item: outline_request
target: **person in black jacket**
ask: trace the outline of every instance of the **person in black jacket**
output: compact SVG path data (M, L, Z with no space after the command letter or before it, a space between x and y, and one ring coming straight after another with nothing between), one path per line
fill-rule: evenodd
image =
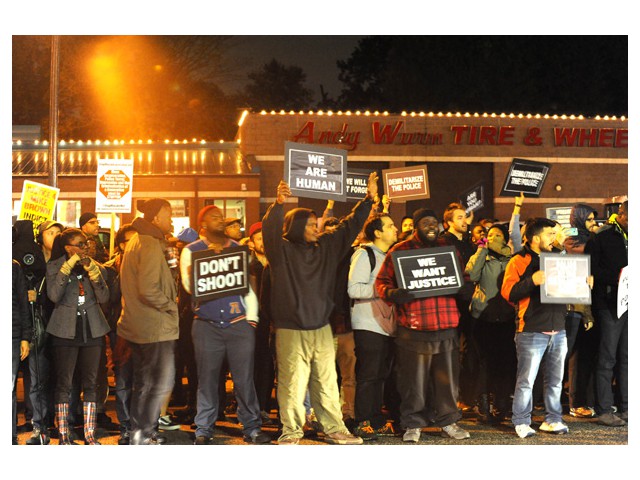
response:
M589 240L584 251L591 255L591 266L594 282L592 309L596 320L599 324L601 336L598 351L598 356L595 373L596 393L596 403L595 408L599 423L608 426L625 426L628 416L628 310L619 317L617 311L618 285L622 269L628 265L628 200L619 207L617 215L606 225L599 230L595 237ZM620 395L619 416L613 414L613 402L612 381L616 365L616 383Z
M308 385L310 390L312 406L324 431L326 442L338 444L362 444L362 438L351 435L342 420L335 362L335 354L329 317L333 308L333 290L339 262L349 250L369 215L377 189L377 176L374 171L369 178L367 195L333 232L318 236L317 216L310 209L296 208L285 214L283 204L291 194L290 186L282 180L278 185L276 200L269 208L262 221L265 252L270 265L271 285L271 312L276 332L276 350L278 381L277 396L283 428L278 444L297 444L302 437L305 420L304 396Z
M12 260L12 383L13 387L12 392L12 444L17 446L17 413L16 382L20 361L24 360L29 354L30 348L29 344L32 333L31 321L28 304L28 299L26 281L21 266L16 260Z

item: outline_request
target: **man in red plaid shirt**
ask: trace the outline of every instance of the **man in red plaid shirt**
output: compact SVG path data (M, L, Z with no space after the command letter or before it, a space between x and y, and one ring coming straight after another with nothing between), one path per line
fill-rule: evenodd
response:
M431 424L442 428L442 436L459 440L469 438L469 433L455 424L462 416L457 406L458 395L459 347L457 328L460 316L454 294L415 299L407 289L398 288L391 253L397 251L448 246L440 236L437 217L431 209L421 208L414 213L414 234L406 240L397 244L388 251L375 283L378 295L390 304L396 304L397 335L396 339L397 387L401 397L400 412L400 422L405 431L403 438L405 442L417 443L420 438L421 429Z

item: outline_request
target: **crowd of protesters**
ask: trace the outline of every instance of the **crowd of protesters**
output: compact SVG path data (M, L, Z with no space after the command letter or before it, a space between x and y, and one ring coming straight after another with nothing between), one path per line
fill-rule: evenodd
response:
M461 441L471 436L458 422L468 413L489 424L511 423L520 439L540 433L568 434L563 415L595 419L605 426L618 427L628 424L627 312L618 314L618 283L628 258L628 200L599 226L595 209L581 203L572 206L569 231L548 218L519 219L525 196L516 197L511 219L475 219L458 203L451 203L442 213L421 207L395 226L388 197L378 195L378 176L370 174L366 196L343 218L333 217L333 201L320 217L309 208L284 209L292 190L282 180L262 221L251 225L244 237L241 218L225 218L217 206L206 206L197 215L197 224L173 236L171 204L165 199L150 199L138 208L144 215L117 230L112 258L100 240L97 215L83 212L77 229L50 220L39 225L34 239L32 221L16 220L13 229L13 380L12 441L17 445L16 381L22 368L25 392L25 417L31 432L26 444L47 444L56 436L59 444L100 444L96 428L119 429L119 444L165 444L162 432L188 425L195 431L194 445L212 444L215 423L235 409L246 443L294 445L311 432L332 444L361 444L385 435L402 436L403 442L418 443L423 427L440 427L442 436ZM418 296L400 285L394 265L394 252L435 249L452 246L460 268L463 286L455 293ZM220 255L243 244L251 251L248 291L199 302L193 293L192 255L205 250ZM590 256L591 275L581 278L593 292L591 305L542 303L540 290L548 277L539 264L544 252ZM105 414L110 368L114 377L116 423ZM535 429L531 419L536 408L545 420ZM272 438L262 425L278 426L279 438ZM230 376L233 387L229 400L225 384ZM184 406L169 415L168 404Z

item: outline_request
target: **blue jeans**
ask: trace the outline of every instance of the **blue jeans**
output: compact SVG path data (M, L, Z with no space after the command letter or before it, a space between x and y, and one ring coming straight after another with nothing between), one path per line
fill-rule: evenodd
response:
M596 403L596 414L601 415L611 412L614 401L614 395L612 389L612 383L615 371L617 385L620 393L620 400L619 411L628 412L628 312L624 313L618 320L616 310L603 309L595 311L596 320L600 325L601 333L595 374L597 394Z
M532 395L532 388L541 363L544 357L544 387L545 421L549 423L557 422L562 420L562 411L561 398L564 363L567 352L567 343L566 332L563 330L553 335L548 335L543 333L529 332L516 333L515 338L517 358L517 375L512 410L512 423L516 426L521 424L530 425L533 404Z

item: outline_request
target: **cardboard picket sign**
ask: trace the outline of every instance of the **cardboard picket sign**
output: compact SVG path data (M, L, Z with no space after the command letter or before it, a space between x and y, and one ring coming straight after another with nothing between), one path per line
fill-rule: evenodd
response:
M522 191L525 197L539 197L543 186L551 166L547 163L533 161L524 159L514 158L511 164L501 191L499 196L509 196L507 197L519 196Z
M371 171L364 169L348 168L346 182L346 192L348 201L358 201L363 199L367 193L369 177Z
M345 202L347 198L347 193L345 188L347 172L347 151L333 148L301 143L285 142L284 179L289 185L293 196L322 199Z
M430 198L427 169L427 165L418 165L416 166L404 167L382 170L384 191L390 200L415 200L425 198Z
M232 295L245 295L249 289L248 265L249 261L249 250L247 246L238 246L225 249L222 253L218 254L210 250L192 252L191 276L192 280L192 294L195 301L204 302Z
M484 193L484 183L480 182L460 195L460 201L464 208L467 214L478 210L484 207L484 202L485 198Z
M399 288L407 289L415 299L436 296L456 294L464 282L463 273L460 265L455 247L451 246L396 251L391 252L396 279Z

